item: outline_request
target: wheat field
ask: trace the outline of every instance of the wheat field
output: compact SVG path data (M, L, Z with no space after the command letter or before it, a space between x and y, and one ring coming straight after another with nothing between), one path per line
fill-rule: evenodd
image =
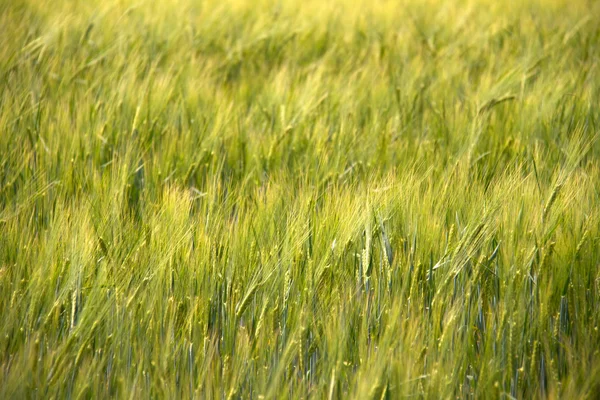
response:
M600 3L592 0L525 0L518 2L487 0L140 0L0 0L0 399L87 398L302 399L599 398L600 389Z

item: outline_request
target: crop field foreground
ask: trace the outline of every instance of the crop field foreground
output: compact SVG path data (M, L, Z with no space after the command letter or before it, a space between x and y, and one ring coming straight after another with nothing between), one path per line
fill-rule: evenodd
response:
M0 0L0 398L346 399L555 398L598 398L600 391L600 2L593 0L402 0L141 0Z

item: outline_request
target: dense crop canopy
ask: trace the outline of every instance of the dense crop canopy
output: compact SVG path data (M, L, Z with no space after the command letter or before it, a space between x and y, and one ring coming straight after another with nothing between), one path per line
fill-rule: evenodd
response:
M592 397L600 392L600 95L600 3L592 0L424 0L218 0L0 0L0 398L103 398L404 398Z

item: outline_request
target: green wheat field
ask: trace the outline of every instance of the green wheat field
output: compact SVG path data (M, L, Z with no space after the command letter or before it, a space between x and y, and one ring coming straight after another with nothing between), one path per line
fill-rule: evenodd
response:
M600 3L594 0L302 0L0 0L0 398L237 399L303 399L599 398L600 389Z

